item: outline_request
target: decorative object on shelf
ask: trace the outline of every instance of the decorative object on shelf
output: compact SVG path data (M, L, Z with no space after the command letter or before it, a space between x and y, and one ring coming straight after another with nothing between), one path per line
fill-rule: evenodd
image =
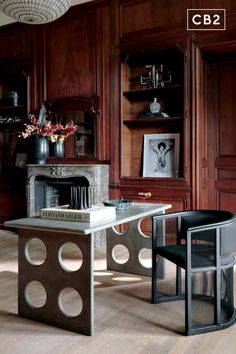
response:
M148 113L143 113L141 116L141 118L147 118L145 119L152 118L165 118L169 117L169 115L165 113L161 112L156 113L152 113L146 112Z
M85 151L86 143L87 139L88 139L86 135L85 136L84 134L80 136L78 140L76 140L76 152L77 156L82 156L80 155L84 156L85 155Z
M12 100L14 106L18 106L18 99L19 97L17 91L12 91L8 93L8 95Z
M38 135L35 135L31 137L30 146L29 157L29 161L30 163L41 164L45 164L49 156L49 141L47 137Z
M26 0L22 1L16 0L2 0L0 3L0 10L10 17L19 22L30 24L42 24L51 22L57 19L63 15L67 12L71 5L71 0Z
M166 113L162 112L162 117L165 118L169 118L169 115Z
M160 103L157 102L157 98L154 98L154 100L150 105L150 109L151 113L159 113L160 111Z
M52 157L59 158L63 158L65 154L65 150L64 143L60 141L51 142L50 140L49 145L49 156Z
M146 65L145 67L145 71L140 77L140 81L141 85L145 85L150 86L154 88L163 87L167 84L171 85L172 81L172 76L170 71L164 71L163 66L162 64L158 65Z
M123 209L121 210L126 209L130 207L132 203L132 201L128 200L104 200L103 203L105 206L112 207L116 207L116 209Z
M161 106L159 102L158 103L157 98L154 98L153 102L149 105L150 109L151 112L148 112L142 113L141 118L167 118L170 116L166 113L162 112L160 112Z
M158 68L158 82L161 87L164 87L165 78L164 77L164 68L163 64L160 64Z
M145 134L144 137L143 168L143 177L173 177L177 178L179 174L179 134Z

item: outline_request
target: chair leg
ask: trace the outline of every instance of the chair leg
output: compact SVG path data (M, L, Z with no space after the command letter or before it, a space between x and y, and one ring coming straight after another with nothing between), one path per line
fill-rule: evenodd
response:
M186 335L190 335L192 330L192 270L191 249L191 244L187 243L186 265L185 274L185 333Z
M191 334L192 326L192 291L191 276L191 272L188 272L186 269L185 278L185 333L186 335L190 335Z
M220 293L221 285L221 277L220 258L220 251L219 247L220 243L220 231L218 228L216 231L216 246L215 255L216 269L214 273L214 284L215 298L215 302L214 306L215 310L215 325L219 325L221 321L221 297Z
M221 276L220 271L218 268L214 273L214 292L215 296L214 305L214 314L215 320L214 318L215 325L219 325L221 321L221 303L220 288Z
M181 268L177 266L176 273L176 295L179 296L181 295Z
M156 297L157 297L156 294L157 288L156 284L157 278L157 270L156 253L154 249L153 248L152 255L152 282L151 299L152 303L156 303L157 302Z

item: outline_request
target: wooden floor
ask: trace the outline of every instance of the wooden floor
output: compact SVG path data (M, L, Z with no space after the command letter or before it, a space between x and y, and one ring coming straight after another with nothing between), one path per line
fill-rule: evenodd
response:
M142 278L106 271L105 255L103 247L95 251L95 334L92 338L18 317L17 312L17 234L0 230L0 354L14 353L25 354L44 354L48 353L59 354L63 353L96 354L165 354L169 353L176 354L192 353L211 354L230 354L236 353L236 325L222 331L187 337L174 332L175 328L182 328L184 319L182 308L183 304L169 303L154 305L150 303L150 280L144 277Z

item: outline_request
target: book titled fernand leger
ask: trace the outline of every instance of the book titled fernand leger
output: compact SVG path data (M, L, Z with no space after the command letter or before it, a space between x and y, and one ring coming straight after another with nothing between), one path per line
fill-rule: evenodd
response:
M104 219L115 218L116 214L116 207L94 206L92 207L87 209L81 210L73 209L69 209L68 206L58 206L60 207L45 208L41 209L41 218L53 219L73 221L87 222L89 223L101 220L101 221Z

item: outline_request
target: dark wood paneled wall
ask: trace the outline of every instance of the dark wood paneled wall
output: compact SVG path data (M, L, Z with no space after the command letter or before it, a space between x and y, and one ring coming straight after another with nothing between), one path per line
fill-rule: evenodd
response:
M56 99L71 96L91 96L96 90L96 11L86 15L80 16L76 19L65 21L63 27L61 23L53 23L45 27L45 58L46 80L46 97Z
M29 47L27 26L26 25L22 25L14 24L13 26L9 25L10 26L5 26L1 28L0 47L1 48L0 53L0 60L7 60L17 58L25 57L29 56Z
M132 32L144 30L148 30L161 27L170 28L170 26L183 25L186 23L186 11L184 10L188 8L188 0L178 0L174 1L170 0L142 0L130 1L120 0L120 34L121 38L127 34Z

